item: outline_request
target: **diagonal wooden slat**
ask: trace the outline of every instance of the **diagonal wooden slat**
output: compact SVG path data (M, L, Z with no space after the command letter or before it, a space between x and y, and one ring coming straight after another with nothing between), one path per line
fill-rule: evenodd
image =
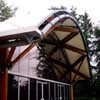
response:
M63 43L67 42L77 35L79 34L77 33L73 32L75 33L71 33L62 40L62 44Z
M78 52L76 53L87 55L86 50L81 49L68 44L64 44L64 46L63 47L70 50L74 52Z
M13 65L26 55L35 45L33 42L29 47L28 47L20 54L15 58L12 62Z
M81 64L82 65L85 58L83 58L82 61L81 61L79 66L78 67L77 71L79 72L80 68L81 68ZM73 78L72 81L72 83L75 79L77 75L77 73L76 73Z
M59 42L60 44L60 41L56 34L54 33L56 32L53 32L54 38L55 36L55 42L56 40L55 45L56 45L51 51L49 54L49 56L53 55L57 50L60 46Z
M49 33L50 35L51 31L52 33L55 28L56 28L56 24L55 26L53 26L45 33L44 37L47 37Z
M56 26L57 27L53 30L58 31L69 32L73 32L78 33L80 31L78 29L71 27L69 27L65 26L60 25Z
M82 77L78 77L78 79L73 81L73 82L71 83L74 87L80 79Z
M12 47L10 51L7 59L9 59L7 61L8 63L11 62L12 57L15 51L16 47Z
M67 54L63 48L60 48L60 50L66 62L66 64L70 65L69 58L68 60Z
M78 64L83 60L84 60L87 55L83 55L77 59L71 66L73 69L76 65L77 67L77 63Z

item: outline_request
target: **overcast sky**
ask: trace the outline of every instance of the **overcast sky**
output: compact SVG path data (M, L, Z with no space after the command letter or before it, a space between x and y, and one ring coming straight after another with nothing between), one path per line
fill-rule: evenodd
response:
M1 30L5 29L3 28L4 26L6 30L7 29L12 28L16 28L28 26L33 26L35 25L36 27L37 23L38 23L42 21L42 19L46 17L46 15L48 15L50 11L48 11L48 7L49 8L53 6L59 7L63 5L64 6L68 8L68 9L72 7L73 6L77 8L78 13L84 13L85 11L89 13L90 17L95 24L99 24L98 23L100 19L100 4L99 0L5 0L5 2L6 2L12 7L17 7L18 9L15 16L4 22L0 24L1 29L0 30Z

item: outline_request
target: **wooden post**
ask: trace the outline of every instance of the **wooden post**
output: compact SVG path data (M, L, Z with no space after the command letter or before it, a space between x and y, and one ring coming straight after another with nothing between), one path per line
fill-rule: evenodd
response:
M74 96L73 87L71 84L70 89L70 100L74 100Z
M7 61L7 55L8 51L7 48L0 48L0 100L7 100L7 96L8 92L7 94L8 90L8 74Z

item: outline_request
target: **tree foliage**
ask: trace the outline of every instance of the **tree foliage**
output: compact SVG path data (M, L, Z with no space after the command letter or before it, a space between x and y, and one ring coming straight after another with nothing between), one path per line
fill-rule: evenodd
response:
M38 49L39 51L39 55L38 60L39 58L39 63L37 67L37 69L38 73L37 73L39 77L42 77L48 79L57 80L57 77L54 71L54 67L52 63L53 62L48 61L48 59L44 48L45 40L42 40L40 44L39 45Z
M13 16L16 10L16 7L15 9L11 9L11 7L10 7L2 0L0 0L0 22L4 21L9 18Z
M88 39L91 35L91 33L92 35L94 31L93 26L93 24L90 18L89 17L88 13L86 12L83 14L79 14L77 13L77 9L73 7L70 9L70 11L75 18L76 18L81 29L82 33L83 36L85 41L86 41L87 44L89 42L87 41Z
M83 36L86 42L88 50L88 54L90 59L91 69L95 71L95 73L93 72L92 74L93 76L91 81L89 81L85 82L90 84L86 84L88 85L84 87L89 87L91 89L86 88L88 89L84 90L83 86L84 86L84 81L83 81L78 84L77 85L77 86L80 85L82 86L79 86L79 88L80 90L81 88L80 93L82 93L82 97L84 92L85 94L85 91L88 91L88 95L89 93L88 98L89 96L90 100L93 98L96 98L94 99L99 100L100 98L99 94L98 94L100 91L100 84L99 86L100 80L100 28L98 26L94 26L93 28L93 23L92 23L90 18L89 17L88 13L85 12L83 15L79 15L76 13L76 9L75 8L71 10L73 15L76 16L77 19L82 31ZM80 96L79 92L78 95ZM95 59L94 57L95 55ZM75 88L77 89L77 87ZM83 90L83 94L82 92ZM85 97L87 97L86 95Z

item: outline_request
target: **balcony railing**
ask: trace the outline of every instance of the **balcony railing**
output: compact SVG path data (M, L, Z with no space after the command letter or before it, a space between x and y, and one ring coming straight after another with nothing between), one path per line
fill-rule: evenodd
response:
M30 76L26 75L16 74L18 73L9 72L9 77L8 92L8 100L69 100L69 95L70 85L65 83L60 82L46 79L35 77Z

